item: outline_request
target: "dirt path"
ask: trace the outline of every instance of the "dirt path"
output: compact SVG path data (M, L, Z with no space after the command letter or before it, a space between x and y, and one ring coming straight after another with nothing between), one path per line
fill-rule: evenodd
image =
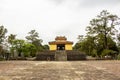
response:
M4 62L0 62L0 80L120 80L120 77L112 72L114 72L114 71L106 69L105 62L91 61L83 61L67 62L54 62L32 61L6 61ZM108 61L108 64L112 64L113 65L116 63ZM120 62L120 61L118 62L119 64ZM101 65L104 64L104 66ZM120 66L118 65L117 65L118 67ZM100 63L99 65L97 64Z

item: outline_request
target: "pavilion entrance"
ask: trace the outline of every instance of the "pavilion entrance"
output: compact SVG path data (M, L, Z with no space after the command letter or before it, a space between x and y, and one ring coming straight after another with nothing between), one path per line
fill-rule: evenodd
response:
M49 42L50 50L50 51L63 50L63 51L66 50L72 50L72 46L73 42L69 41L67 41L67 38L65 36L61 37L63 36L58 36L54 39L56 40L54 41Z
M65 50L65 44L57 44L57 50Z

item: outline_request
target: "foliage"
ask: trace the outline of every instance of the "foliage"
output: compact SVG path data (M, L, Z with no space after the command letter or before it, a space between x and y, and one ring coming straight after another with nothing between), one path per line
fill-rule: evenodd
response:
M24 46L25 41L20 39L15 39L13 42L13 49L17 51L18 52L18 56L21 56L22 50L23 44Z
M83 44L84 38L83 37L85 36L81 35L78 35L78 38L76 39L80 40L75 44L73 48L74 50L78 50L82 51L81 48L82 46L81 45Z
M2 53L3 49L3 48L0 44L0 55Z
M12 45L14 40L16 39L16 35L12 34L11 33L8 37L8 43Z
M91 55L92 54L92 50L93 50L95 46L95 42L94 41L95 37L90 36L86 36L86 38L82 41L75 44L74 49L86 52L87 55Z
M12 34L11 33L8 37L8 41L10 49L10 52L13 57L14 57L14 53L13 42L16 38L16 35Z
M120 34L118 34L117 37L118 41L120 41Z
M120 54L120 34L117 35L118 43L118 48Z
M0 44L3 42L6 36L4 35L7 33L7 29L5 28L3 27L5 26L0 26Z
M95 57L101 57L99 56L103 55L104 51L103 41L101 36L91 37L93 36L86 36L86 38L83 38L85 39L81 42L75 44L74 49L82 51L84 51L87 55ZM108 48L110 48L106 50L110 51L108 50L112 51L110 50L115 51L117 52L115 53L118 53L118 49L116 45L116 44L111 37L108 37L107 41L108 39ZM106 55L106 52L105 53Z
M101 56L103 56L110 55L113 51L114 50L104 49L102 52Z
M115 28L116 25L119 25L117 23L119 22L117 22L119 18L118 17L117 15L113 15L108 12L106 11L108 10L103 10L97 17L97 18L91 20L90 22L90 26L88 26L86 30L87 30L89 35L91 34L94 35L102 35L103 36L104 46L105 49L108 49L108 44L107 37L113 35L114 35L117 30Z
M44 50L49 50L49 46L47 45L43 45Z
M120 53L117 57L117 60L120 60Z
M78 43L75 44L74 49L81 50L79 51L84 51L87 55L95 57L99 57L107 55L114 56L115 58L115 54L118 54L118 50L119 51L117 46L116 43L112 37L112 36L116 34L114 33L118 31L115 28L116 25L118 25L118 17L117 15L113 15L108 12L105 10L103 10L96 18L91 20L90 23L90 27L89 25L86 29L87 33L87 36L85 38L82 36L79 37L78 39L79 39Z
M93 49L91 55L93 57L97 57L98 56L97 51L96 49Z
M0 54L1 60L2 60L5 54L4 53L5 51L3 47L4 47L3 43L4 43L6 36L5 36L7 32L7 29L3 27L5 26L0 26Z
M82 35L78 35L78 39L77 37L78 41L79 39L78 43L83 41L84 40L84 36Z
M0 45L0 58L2 59L4 56L4 52L3 47L4 46Z
M24 57L29 57L30 56L34 57L36 54L36 49L35 45L34 45L30 43L28 43L23 40L19 39L15 39L14 41L13 39L13 47L11 49L12 51L16 50L18 52L18 56L21 56L21 53L25 54L24 55Z
M39 35L37 31L36 33L36 30L31 30L28 34L30 35L26 36L26 38L28 41L29 42L33 44L33 46L34 44L37 49L37 51L42 51L43 49L42 45L41 42L42 44L42 39L39 39Z
M25 57L29 57L30 56L34 57L36 54L36 48L33 44L29 43L25 43L22 48L22 52L23 52Z
M83 42L79 43L78 42L74 45L73 49L76 50L81 50L81 43Z
M31 31L27 33L30 35L26 36L26 39L31 43L36 45L38 44L34 44L39 42L40 44L42 41L43 40L39 39L39 34L35 31L37 30L31 30Z

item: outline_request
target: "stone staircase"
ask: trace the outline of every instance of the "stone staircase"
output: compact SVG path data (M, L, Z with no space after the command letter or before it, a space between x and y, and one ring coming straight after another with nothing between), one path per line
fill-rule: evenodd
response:
M55 53L55 60L58 61L67 61L67 54L65 50L57 50Z

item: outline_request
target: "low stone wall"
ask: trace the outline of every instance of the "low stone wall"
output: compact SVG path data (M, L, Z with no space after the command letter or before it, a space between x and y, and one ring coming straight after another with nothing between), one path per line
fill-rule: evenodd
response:
M55 59L54 55L55 57L55 52L53 51L43 51L45 52L41 52L37 53L36 58L36 60L47 61L54 61Z
M86 54L82 52L78 51L67 51L67 60L70 61L85 60L86 60Z
M60 56L55 57L57 56L55 55L59 52L55 51L45 51L37 53L36 58L36 60L47 61L56 61L57 60L58 61L62 59L55 59ZM66 57L68 61L73 61L82 60L86 60L86 55L84 53L77 51L65 51L66 55L67 53L67 58L65 54L65 58ZM62 55L62 57L63 57L63 56Z

